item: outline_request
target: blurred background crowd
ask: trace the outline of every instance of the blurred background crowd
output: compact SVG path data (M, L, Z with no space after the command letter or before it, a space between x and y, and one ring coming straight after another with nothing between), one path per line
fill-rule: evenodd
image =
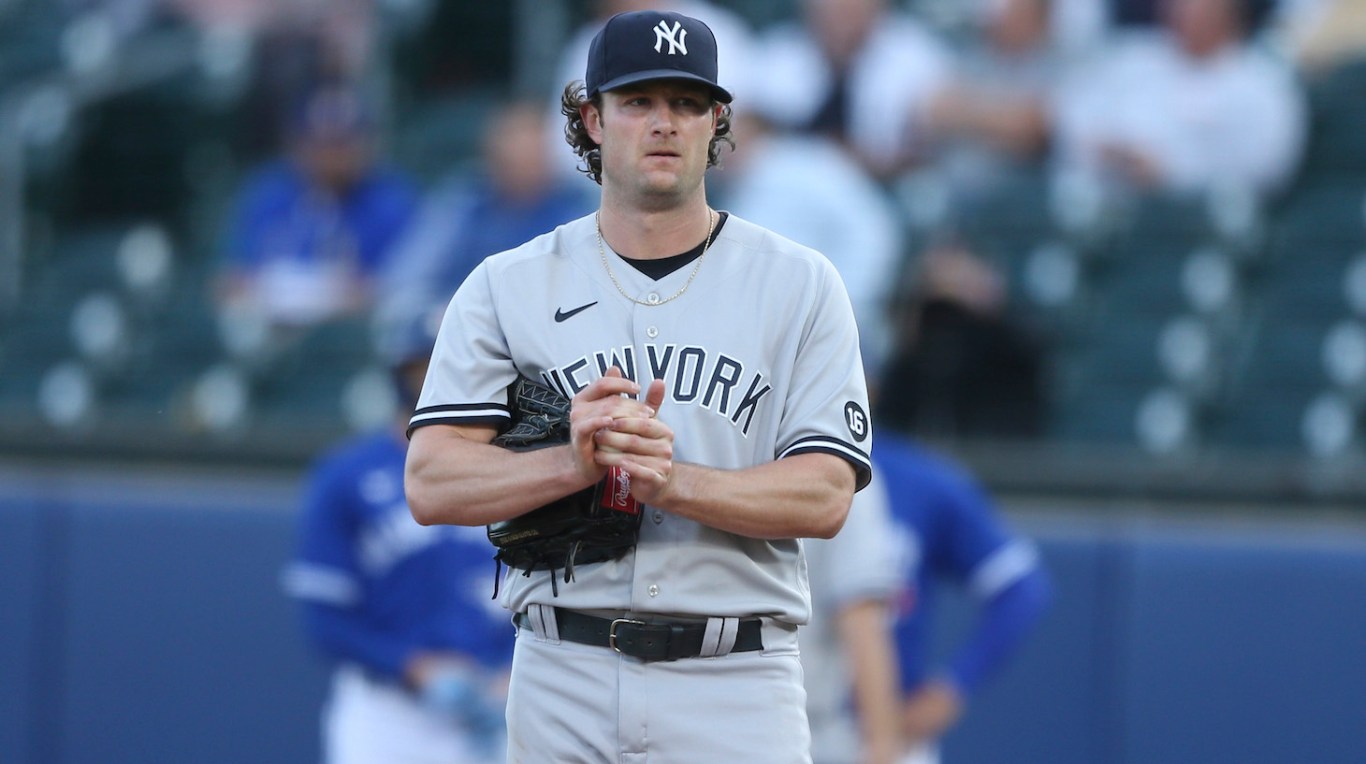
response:
M992 456L996 480L1089 487L1117 479L1114 467L1176 457L1207 467L1182 490L1247 487L1247 470L1222 466L1244 454L1282 465L1273 479L1315 492L1353 490L1352 473L1366 434L1366 15L1354 0L748 0L691 2L676 5L710 23L723 43L722 78L736 94L739 147L710 178L713 203L823 250L839 267L856 305L881 425ZM579 78L592 20L648 3L601 0L481 4L416 0L59 0L0 1L0 406L6 450L297 462L337 435L390 420L396 402L379 361L386 330L448 296L479 259L591 210L597 187L576 172L555 104L565 82Z

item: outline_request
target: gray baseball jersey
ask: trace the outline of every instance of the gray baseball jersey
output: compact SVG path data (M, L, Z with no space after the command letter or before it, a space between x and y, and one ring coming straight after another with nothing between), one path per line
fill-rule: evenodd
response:
M669 301L692 277L692 264L655 281L606 252L621 288L646 304L637 304L619 293L604 265L592 216L573 221L518 248L487 258L461 286L447 309L411 427L439 424L506 426L510 420L506 387L520 374L538 378L571 397L614 365L643 386L660 377L668 386L657 416L675 431L674 460L738 470L800 453L821 452L843 457L856 469L859 489L870 480L868 403L856 327L848 296L833 266L820 254L732 215L719 231L685 292ZM511 572L504 582L502 603L516 613L532 604L682 615L765 616L800 625L809 618L809 591L801 545L797 539L763 540L738 536L646 506L637 549L620 560L578 567L573 581L553 597L548 572Z

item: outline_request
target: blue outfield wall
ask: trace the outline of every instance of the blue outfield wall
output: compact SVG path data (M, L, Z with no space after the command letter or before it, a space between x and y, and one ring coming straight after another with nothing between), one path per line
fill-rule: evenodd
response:
M278 573L291 551L295 491L291 481L114 475L102 478L49 472L15 483L12 474L0 474L0 677L0 761L6 764L318 762L318 712L326 682L326 668L303 644L293 605L280 592Z
M35 691L41 666L37 642L40 626L36 621L41 615L40 592L47 588L42 578L42 541L44 537L37 508L33 504L0 498L0 710L0 761L32 762L30 735L38 726Z
M304 645L293 606L280 592L277 576L291 549L297 486L291 478L0 470L0 709L0 762L7 764L227 764L318 761L318 712L326 687L326 668ZM945 742L946 761L1066 764L1366 762L1366 527L1359 523L1319 524L1233 520L1190 522L1100 512L1067 516L1019 513L1014 523L1036 539L1056 585L1054 605L1017 660L971 702L967 717ZM946 595L941 642L946 648L972 621L970 602Z
M1113 518L1103 521L1080 519L1017 523L1037 539L1057 588L1055 603L1017 660L973 700L965 720L944 743L947 762L1102 762L1117 764L1206 764L1211 762L1344 764L1366 762L1366 531L1359 522L1326 524L1249 520L1193 521ZM961 597L949 602L940 640L944 651L971 622L972 606Z

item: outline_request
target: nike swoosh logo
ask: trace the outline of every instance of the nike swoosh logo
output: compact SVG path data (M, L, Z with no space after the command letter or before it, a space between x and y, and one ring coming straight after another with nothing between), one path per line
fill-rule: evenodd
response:
M575 315L597 304L597 301L592 302L567 311L562 310L557 308L554 319L557 323L562 322Z

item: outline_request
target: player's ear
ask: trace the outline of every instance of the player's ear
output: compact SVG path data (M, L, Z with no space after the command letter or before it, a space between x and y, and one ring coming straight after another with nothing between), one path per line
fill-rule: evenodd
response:
M593 102L584 102L579 108L581 120L588 135L595 143L602 145L602 122L601 111Z

